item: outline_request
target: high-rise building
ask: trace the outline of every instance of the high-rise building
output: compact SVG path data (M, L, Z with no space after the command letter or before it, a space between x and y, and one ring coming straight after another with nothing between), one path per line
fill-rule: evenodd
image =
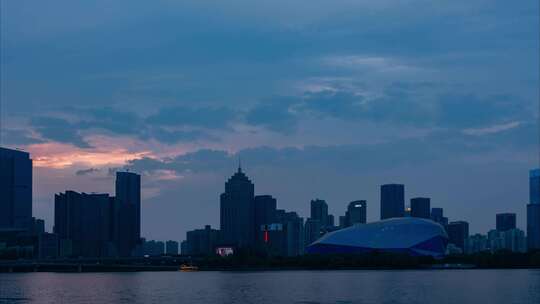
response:
M535 169L530 171L529 180L529 188L530 198L529 203L532 204L540 204L540 169Z
M269 195L259 195L254 197L255 219L255 239L259 247L264 241L264 232L261 228L262 226L271 224L276 223L276 215L277 203L276 199Z
M353 201L348 204L347 210L345 216L345 223L344 227L348 227L357 224L365 224L367 220L367 204L366 200L356 200L358 201Z
M490 230L488 233L488 244L489 248L492 252L496 252L500 250L510 251L515 252L526 252L526 239L524 231L516 228L507 230L503 231L495 230Z
M503 232L508 230L515 229L516 227L516 214L514 213L499 213L501 214L496 214L496 227L497 231Z
M322 231L323 229L320 221L319 220L315 220L311 218L309 218L305 221L304 232L305 236L304 238L306 247L318 239L322 236Z
M166 250L165 250L167 255L178 255L179 251L179 244L177 241L169 240L166 243Z
M432 208L431 211L431 219L436 222L444 226L448 225L448 218L443 216L443 208Z
M282 249L279 255L286 256L295 256L302 255L304 251L304 223L303 218L299 217L296 212L285 212L282 210L278 210L277 215L277 222L281 224L283 231L283 242Z
M488 239L486 235L476 234L469 237L465 240L465 247L464 252L467 254L472 254L486 251L489 247Z
M59 253L59 242L58 235L53 233L42 233L38 235L38 255L39 259L53 259L58 257Z
M347 227L347 219L346 215L342 216L339 216L339 228L343 228Z
M536 250L540 250L540 204L527 204L527 243L528 249L532 251Z
M220 230L212 229L210 225L206 225L204 229L198 229L186 232L186 245L182 249L182 254L195 255L210 255L214 254L214 251L219 239Z
M330 214L328 214L327 219L327 226L329 229L334 228L335 224L335 220L334 215Z
M411 208L411 216L414 217L421 218L430 219L431 215L430 202L430 198L418 197L417 198L413 198L410 200Z
M400 184L389 184L381 186L381 206L380 218L383 219L399 217L403 217L405 212L404 193L404 185Z
M111 216L114 200L107 194L93 194L79 193L72 191L67 191L55 195L54 233L58 234L59 242L64 243L69 242L71 248L70 255L76 257L80 256L85 257L104 257L114 255L115 251L112 241Z
M529 180L530 192L530 200L527 206L527 242L529 250L540 250L540 169L530 170Z
M28 230L32 220L32 161L30 158L29 153L0 147L0 228L7 228Z
M453 244L461 249L461 250L465 251L465 241L469 236L469 226L468 222L462 221L454 221L456 222L451 222L446 226L446 230L449 238L449 243Z
M225 192L220 195L220 228L222 235L222 241L227 244L245 248L252 246L255 241L254 233L255 229L254 185L242 171L240 166L237 171L225 184Z
M325 200L315 199L315 200L311 200L310 204L311 214L311 219L319 222L322 228L326 228L328 225L328 206Z
M141 235L140 231L141 217L141 182L140 175L130 172L116 172L116 197L114 205L113 230L115 243L120 256L131 256L136 247L141 244Z
M36 235L36 236L40 234L45 233L45 223L43 219L39 219L32 217L30 226L29 231L32 233L30 234Z
M148 241L144 241L142 244L143 251L143 255L154 256L160 256L164 254L165 252L165 243L161 241L150 240Z

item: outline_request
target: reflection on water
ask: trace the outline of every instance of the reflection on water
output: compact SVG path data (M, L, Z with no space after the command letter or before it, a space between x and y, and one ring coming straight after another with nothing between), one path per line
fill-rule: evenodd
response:
M120 273L42 273L0 274L0 303L153 303L341 303L480 303L540 303L540 270L455 270L437 271L283 271L261 272L158 272Z

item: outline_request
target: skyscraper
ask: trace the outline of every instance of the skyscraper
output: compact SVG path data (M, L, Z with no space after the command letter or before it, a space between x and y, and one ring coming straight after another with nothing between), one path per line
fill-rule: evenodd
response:
M223 237L222 241L227 244L235 245L241 247L251 247L254 243L255 219L254 192L254 185L242 171L240 166L237 171L225 184L225 192L220 195L220 229Z
M530 170L529 181L530 191L530 202L527 206L527 242L529 250L540 250L540 169Z
M114 215L113 222L114 238L119 256L131 256L136 247L141 244L141 235L140 231L141 215L141 184L140 175L129 172L117 172L116 177L116 196L114 204Z
M530 171L529 185L530 199L529 203L532 204L540 204L540 169L535 169Z
M303 254L304 250L304 227L303 218L299 217L296 212L286 212L283 210L278 210L277 215L277 222L281 224L283 231L283 242L282 247L280 251L280 255L285 256L297 256Z
M318 221L323 229L327 227L328 225L328 206L325 200L316 199L315 200L311 200L310 204L311 210L311 219L314 220Z
M381 186L381 206L380 218L383 219L398 217L403 217L405 208L404 199L404 185L400 184L389 184Z
M276 199L269 195L259 195L254 197L255 219L255 239L258 244L264 241L264 233L261 229L261 226L276 223L276 215L277 203Z
M334 215L330 214L328 214L327 219L327 227L332 228L336 227L335 226L335 220Z
M305 246L309 245L315 241L320 237L321 237L322 226L319 220L311 219L313 218L309 218L305 221L304 232L304 236Z
M4 148L0 148L0 228L6 228L29 229L32 221L32 161L28 153Z
M166 243L166 254L169 255L178 255L179 251L179 244L177 241L169 240Z
M103 257L112 255L115 251L111 241L112 239L111 218L113 199L107 194L93 194L79 193L72 191L67 191L55 195L54 226L54 230L61 242L67 241L71 243L71 255L77 257L77 256L88 257Z
M501 214L496 214L496 230L500 232L502 232L516 228L516 214L514 213L499 213Z
M411 216L421 218L430 219L431 208L430 207L430 198L416 197L418 198L413 198L410 200L411 206Z
M443 208L432 208L431 211L431 219L436 222L444 226L448 225L448 218L444 216Z
M215 229L212 229L210 225L206 225L203 229L198 229L186 232L186 242L185 249L187 250L182 249L182 254L199 255L211 255L215 253L214 251L219 239L219 231Z
M358 201L353 201L349 203L347 209L345 217L345 227L348 227L358 223L362 224L366 224L367 210L367 202L364 200L356 200Z
M446 226L446 230L449 238L449 243L453 244L465 251L465 241L469 236L469 226L468 222L462 221L454 221L456 222L451 222Z

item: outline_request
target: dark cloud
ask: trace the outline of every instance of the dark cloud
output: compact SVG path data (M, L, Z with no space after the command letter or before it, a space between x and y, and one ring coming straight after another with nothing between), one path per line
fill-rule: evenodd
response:
M191 172L205 172L218 171L229 167L229 162L234 161L234 156L230 155L224 151L203 149L198 151L177 156L173 158L160 159L148 158L137 159L130 161L126 167L136 172L150 172L160 170L173 170L181 174Z
M72 144L80 148L93 148L89 143L85 141L80 129L76 124L72 123L65 119L53 117L39 116L31 119L31 124L38 133L44 138L58 142Z
M534 130L534 126L530 124L525 124L515 128L495 133L478 136L467 135L459 131L436 131L425 137L405 139L380 144L360 145L318 146L307 146L303 148L290 147L286 148L260 147L244 149L232 154L218 150L201 150L171 158L162 159L144 158L131 161L126 168L138 172L151 172L161 170L173 170L180 174L207 172L223 172L230 169L241 159L243 164L248 167L279 168L288 168L288 170L303 170L309 168L324 168L328 170L336 170L344 172L360 172L364 170L389 170L397 166L413 166L438 161L443 161L449 158L457 159L465 156L488 154L495 151L504 150L517 151L525 147L530 150L535 148L535 137L529 137Z
M445 89L429 83L396 83L385 88L383 96L368 99L365 95L347 90L324 90L316 93L308 92L299 97L283 97L271 99L261 103L250 110L246 116L247 123L254 125L260 125L274 131L286 133L293 131L300 122L307 115L319 118L332 118L348 121L384 123L429 128L446 128L459 129L484 127L516 121L529 121L534 118L527 107L528 103L519 97L507 94L481 96L471 93L449 93Z
M50 116L40 116L31 120L31 125L43 138L64 143L69 143L81 148L92 148L84 138L86 134L107 133L114 135L121 135L132 136L144 140L153 139L168 144L174 144L180 142L192 142L202 140L211 140L215 141L219 139L204 129L193 129L193 127L200 127L204 125L203 121L207 120L206 126L213 126L217 128L219 121L228 121L224 116L220 118L218 113L211 110L208 117L203 110L196 110L189 113L199 116L188 122L184 121L173 124L173 120L157 123L157 118L147 120L132 112L115 109L109 107L101 108L76 108L70 107ZM70 119L60 118L58 114L65 116L70 116ZM188 126L192 129L184 129Z
M265 100L249 110L245 116L245 120L248 124L256 126L261 126L270 130L282 133L288 133L292 132L296 129L299 119L294 112L295 110L293 107L297 101L296 98L288 97L273 97Z
M2 144L11 145L26 145L43 143L44 141L42 139L36 138L29 132L27 130L15 129L2 128L1 132L0 137Z
M109 107L105 107L103 108L79 109L75 111L82 119L79 124L80 128L85 129L102 129L118 134L122 134L131 135L136 134L141 131L144 127L142 119L134 113L125 110L123 111Z
M522 101L519 97L508 95L496 95L480 96L473 94L457 94L447 94L439 96L436 106L438 111L433 119L439 125L444 126L464 128L487 126L512 121L529 119L533 118L530 112L526 107L526 103Z
M147 118L146 122L153 125L178 127L183 126L190 126L208 128L226 128L235 118L236 114L233 110L224 107L218 108L200 108L178 107L166 107L160 109L157 114L152 115Z
M84 169L78 170L74 173L78 176L82 176L91 174L96 173L101 171L100 169L94 168L90 168L88 169Z

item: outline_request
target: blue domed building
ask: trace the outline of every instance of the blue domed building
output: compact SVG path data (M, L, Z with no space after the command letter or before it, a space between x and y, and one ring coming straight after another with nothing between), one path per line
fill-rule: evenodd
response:
M448 239L445 229L439 224L430 220L419 218L407 217L409 218L392 218L371 223L365 224L359 224L343 229L328 233L316 241L309 245L306 249L307 253L318 254L368 253L373 252L387 252L408 254L414 256L427 256L440 257L444 256Z

